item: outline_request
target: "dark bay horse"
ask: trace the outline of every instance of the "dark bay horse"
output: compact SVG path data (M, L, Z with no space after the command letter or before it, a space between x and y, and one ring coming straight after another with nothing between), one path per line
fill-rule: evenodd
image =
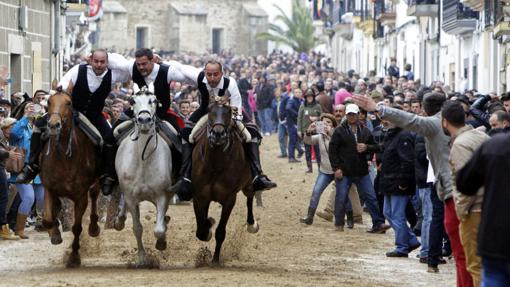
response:
M59 197L65 197L71 199L74 203L74 223L72 227L74 238L72 245L72 251L67 262L66 267L79 267L81 263L79 252L80 245L79 238L82 231L82 217L87 207L89 193L92 201L89 227L88 232L90 236L95 237L99 235L100 229L98 225L97 204L97 198L99 193L98 172L97 173L98 163L96 148L82 130L75 126L73 118L71 98L67 93L60 91L48 99L48 128L50 136L48 140L44 145L41 156L41 180L46 190L45 199L45 209L43 223L48 230L52 244L61 244L62 240L58 226L57 215L61 208Z
M242 139L232 118L232 107L215 102L209 106L208 119L207 125L204 131L198 135L192 157L193 163L192 168L193 188L193 202L197 225L196 237L203 241L209 241L212 237L212 230L215 220L208 217L208 212L211 201L216 201L222 205L221 218L215 232L216 244L212 264L219 264L221 247L224 241L226 232L226 226L235 203L238 191L242 190L247 198L247 217L248 231L255 234L258 230L258 225L253 216L253 200L254 194L251 182L251 173L248 163L245 158Z

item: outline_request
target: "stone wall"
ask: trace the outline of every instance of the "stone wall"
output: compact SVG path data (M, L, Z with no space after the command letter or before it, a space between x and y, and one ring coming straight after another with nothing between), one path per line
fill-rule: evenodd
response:
M243 4L257 5L257 0L189 0L185 2L170 0L159 1L153 0L140 1L136 0L117 1L127 9L127 33L119 32L120 27L116 27L110 30L103 28L110 25L115 25L118 21L112 21L106 13L102 21L104 21L99 46L109 48L115 44L117 50L134 49L136 44L136 27L141 26L149 27L149 47L164 50L202 53L212 49L212 30L216 28L223 29L221 40L221 47L236 53L255 55L254 54L267 53L267 41L255 41L255 33L262 31L267 31L267 17L249 17L243 8ZM255 18L259 20L249 20Z

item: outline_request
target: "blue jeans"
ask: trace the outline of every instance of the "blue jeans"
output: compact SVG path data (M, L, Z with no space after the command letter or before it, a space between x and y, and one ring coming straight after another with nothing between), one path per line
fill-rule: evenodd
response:
M37 206L42 210L44 207L44 187L40 184L16 184L16 188L21 198L21 203L18 209L18 213L25 215L29 215L36 197L37 199Z
M317 208L320 200L320 198L323 192L331 182L335 180L334 174L326 174L320 171L317 178L313 189L312 194L310 201L309 207L315 209ZM352 206L349 200L343 204L339 204L342 202L339 200L335 200L335 225L344 225L345 212L352 212ZM340 189L338 184L336 184L336 198L344 198L346 195L342 193Z
M288 121L287 124L287 129L289 138L288 151L288 158L291 159L295 159L295 153L294 151L299 148L297 132L297 125L293 123Z
M481 287L503 287L510 286L510 261L501 260L497 259L493 259L485 257L482 257L482 280Z
M6 211L8 200L8 188L6 175L5 168L1 167L3 168L0 168L0 226L7 224L7 217L6 219L7 209Z
M442 257L443 240L444 230L444 205L442 201L438 198L435 188L433 188L430 193L430 197L432 205L432 218L429 230L429 242L428 265L431 266L437 266L439 263L439 261Z
M385 195L384 202L384 215L394 230L395 234L395 243L396 247L395 251L404 254L408 254L410 248L416 246L420 244L417 239L415 235L407 224L406 212L406 208L411 196L406 195Z
M344 176L337 184L341 190L341 195L346 195L342 198L336 197L337 204L342 204L347 201L349 188L354 182L358 188L358 192L360 196L363 200L365 204L368 209L372 219L373 229L379 228L380 225L384 223L384 219L381 215L378 205L374 189L370 176L367 173L367 175L356 177L350 177Z
M272 108L264 108L266 109L258 110L258 117L261 125L261 129L263 133L272 133L272 115L273 111Z
M286 124L284 124L278 123L278 138L280 150L282 156L286 156L287 154L287 141L286 136L288 136L287 128Z
M429 249L429 239L430 227L432 220L432 203L430 195L431 195L432 190L429 186L428 188L418 188L418 193L419 199L421 203L421 209L423 218L421 228L421 243L420 258L424 258L428 257Z

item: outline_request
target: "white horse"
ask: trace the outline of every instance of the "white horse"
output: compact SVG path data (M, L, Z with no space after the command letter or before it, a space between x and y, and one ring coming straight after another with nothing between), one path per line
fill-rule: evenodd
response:
M114 223L115 229L122 230L126 219L126 206L129 210L133 220L133 230L138 246L138 259L137 266L144 266L148 264L142 240L143 227L140 221L139 203L143 201L150 201L157 207L157 216L154 234L157 239L156 248L160 250L165 250L167 245L166 236L167 225L170 219L166 214L170 200L174 194L168 190L171 185L172 163L170 147L156 131L156 109L158 102L153 92L155 86L143 87L140 91L136 83L134 89L133 105L135 126L135 130L121 142L116 156L115 165L119 180L119 186L124 198L125 204L120 204L120 209Z

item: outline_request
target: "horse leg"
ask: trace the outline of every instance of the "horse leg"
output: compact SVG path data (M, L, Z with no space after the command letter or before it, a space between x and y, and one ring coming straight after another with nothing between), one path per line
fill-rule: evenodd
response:
M100 232L100 228L98 224L98 219L99 219L97 211L97 203L99 192L99 186L95 185L88 191L90 192L91 204L90 222L88 230L89 235L92 237L96 237L98 236Z
M235 193L228 201L222 204L222 208L221 217L220 221L216 229L215 235L216 243L215 251L213 257L212 263L216 265L219 264L219 260L220 256L221 248L225 238L226 230L226 226L228 222L231 212L235 204L236 198Z
M247 196L247 231L250 233L257 233L259 229L259 225L258 224L254 218L253 211L253 195L249 196Z
M138 258L137 267L142 267L146 265L146 253L143 244L142 237L143 231L143 227L140 221L140 212L138 203L134 203L127 200L126 203L131 213L132 218L133 222L133 232L135 236L137 242L138 250Z
M210 201L204 202L197 199L192 201L193 203L195 214L197 225L196 237L202 241L210 241L212 237L212 227L216 221L212 218L208 217L208 212Z
M170 219L166 214L168 207L169 202L169 198L167 195L163 195L156 201L157 215L156 225L154 230L154 234L157 239L155 248L161 251L167 249L166 233L167 229L167 225Z
M43 225L48 231L52 245L57 245L62 243L62 240L60 232L58 228L59 225L57 220L57 216L59 211L61 207L61 203L58 197L53 195L53 193L46 189L45 192L44 202L45 206L45 212L43 212Z
M126 206L124 198L124 194L121 194L119 201L118 210L117 216L115 217L114 224L114 228L118 231L119 231L123 230L125 226L126 216Z
M79 198L75 201L74 216L74 223L72 227L72 230L74 237L72 245L72 251L69 257L67 264L67 268L75 268L81 266L81 261L79 253L80 243L79 241L82 230L82 218L84 214L88 204L88 195L85 191L84 195Z

